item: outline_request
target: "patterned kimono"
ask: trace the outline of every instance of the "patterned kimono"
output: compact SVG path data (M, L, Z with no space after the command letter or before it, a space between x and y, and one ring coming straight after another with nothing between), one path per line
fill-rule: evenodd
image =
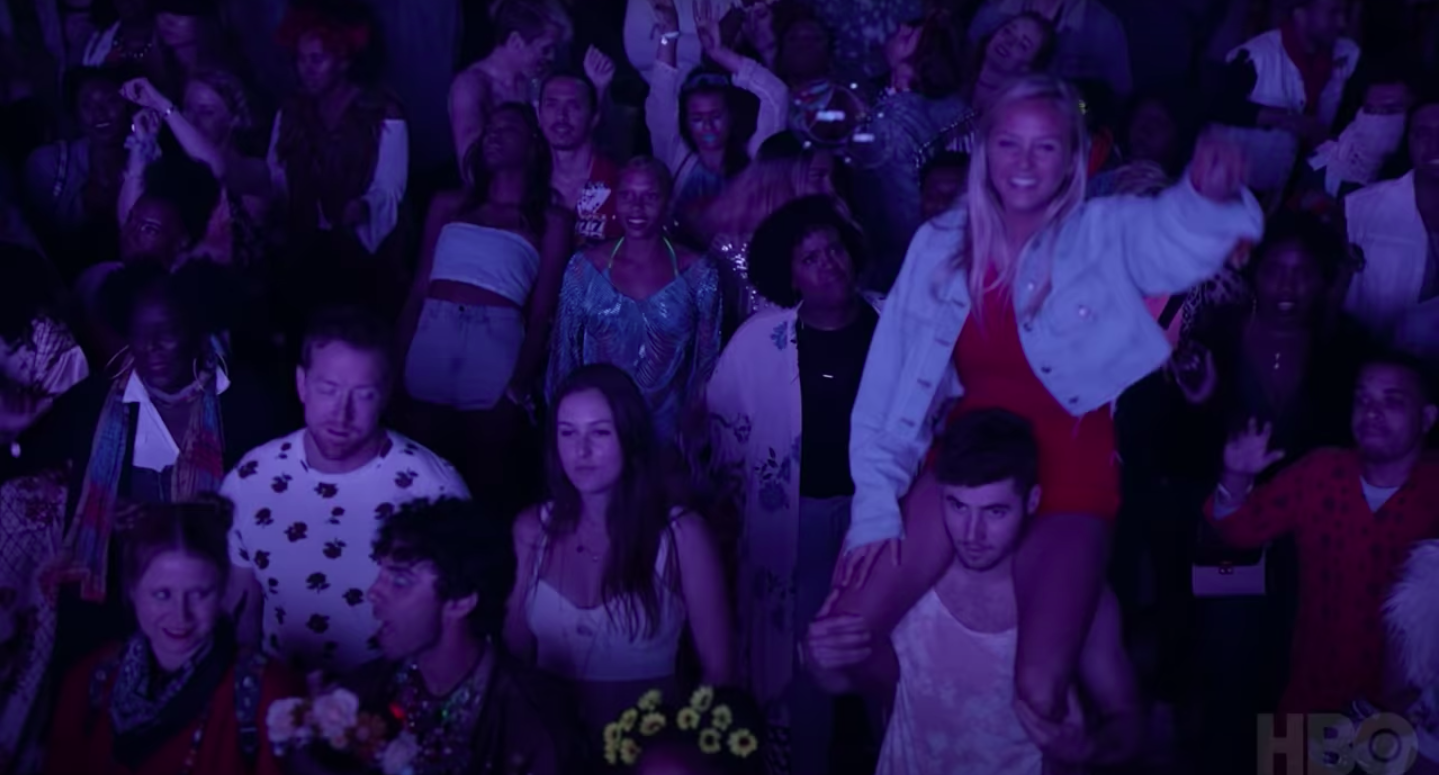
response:
M799 584L796 571L802 546L800 474L802 408L796 308L761 311L743 325L721 355L704 395L710 419L710 477L741 514L738 551L739 563L735 597L739 611L741 681L765 709L772 732L771 748L787 748L792 713L786 694L793 677L795 645L807 622L795 621ZM878 309L878 300L868 300ZM786 763L779 771L789 771Z

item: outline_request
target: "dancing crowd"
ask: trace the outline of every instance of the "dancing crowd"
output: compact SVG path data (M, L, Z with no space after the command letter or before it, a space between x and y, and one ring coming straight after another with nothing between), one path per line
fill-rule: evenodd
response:
M1176 0L1171 17L1116 0L0 0L0 773L17 775L568 774L615 770L657 775L1439 772L1439 90L1439 3L1389 0Z

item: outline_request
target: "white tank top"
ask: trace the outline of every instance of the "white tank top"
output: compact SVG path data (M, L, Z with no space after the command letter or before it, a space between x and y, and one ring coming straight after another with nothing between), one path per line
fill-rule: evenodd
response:
M431 281L445 280L466 283L498 294L522 307L526 304L538 274L540 262L539 253L527 239L513 232L464 222L452 222L442 228L435 246L430 277Z
M660 606L660 619L652 635L648 633L648 622L643 622L637 633L631 633L619 600L589 608L578 607L541 576L549 536L543 531L526 602L526 619L537 645L537 667L566 679L586 681L626 681L663 679L674 675L679 642L687 619L683 600L670 587L665 577L672 546L671 532L663 533L657 554L655 574ZM545 505L540 512L541 525L548 527L550 507Z
M893 713L883 743L877 775L1040 775L1044 766L1041 752L1024 731L1012 707L1017 628L997 633L982 633L969 630L953 616L933 589L928 591L893 631L892 640L900 668Z

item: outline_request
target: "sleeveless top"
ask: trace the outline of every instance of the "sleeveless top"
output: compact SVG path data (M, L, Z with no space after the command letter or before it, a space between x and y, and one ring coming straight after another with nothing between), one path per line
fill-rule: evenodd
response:
M674 674L679 643L687 618L683 599L664 582L672 548L672 536L668 531L662 536L656 559L655 573L660 606L660 620L651 635L644 626L632 633L623 615L622 600L587 608L578 607L540 575L548 543L548 534L543 531L526 601L526 620L536 639L538 668L563 678L581 681L631 681L664 679ZM550 506L544 506L539 513L542 526L549 526Z
M538 274L541 259L537 249L526 239L515 232L464 222L452 222L442 228L435 247L430 281L442 280L466 283L498 294L522 307L526 304Z
M892 639L900 670L893 712L883 743L877 775L928 775L932 773L963 773L967 775L1039 775L1043 769L1042 753L1025 733L1012 707L1017 628L997 633L979 633L966 628L945 606L933 588L922 597L893 631Z

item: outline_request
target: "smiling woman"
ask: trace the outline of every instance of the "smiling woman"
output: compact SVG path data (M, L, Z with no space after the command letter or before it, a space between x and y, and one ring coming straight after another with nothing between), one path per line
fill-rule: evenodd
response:
M68 674L56 714L45 773L216 773L227 775L279 773L279 765L258 722L271 701L286 696L297 682L283 667L237 653L233 633L220 608L229 565L226 534L231 520L228 503L209 500L184 504L146 507L133 514L134 522L122 553L124 591L138 622L138 631L120 645L105 647Z

